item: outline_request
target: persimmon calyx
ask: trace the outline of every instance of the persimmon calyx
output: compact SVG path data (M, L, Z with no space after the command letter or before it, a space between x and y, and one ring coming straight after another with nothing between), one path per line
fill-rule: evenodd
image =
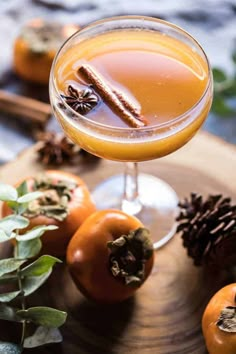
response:
M219 329L225 332L234 333L236 333L236 307L234 306L226 306L221 312L219 318L217 322L217 325Z
M50 218L52 218L58 221L63 221L67 216L69 212L68 204L72 197L72 192L77 186L75 183L67 181L61 180L55 182L47 176L42 175L34 179L34 183L33 190L40 191L44 194L39 198L30 203L29 204L27 209L24 213L24 215L30 218L35 217L40 215L44 215Z
M153 252L153 244L150 239L150 232L145 228L139 228L132 231L127 235L123 235L113 241L109 241L107 244L110 250L109 265L110 270L113 276L118 278L122 280L125 285L133 287L138 287L142 284L145 279L145 264L148 259L152 256Z

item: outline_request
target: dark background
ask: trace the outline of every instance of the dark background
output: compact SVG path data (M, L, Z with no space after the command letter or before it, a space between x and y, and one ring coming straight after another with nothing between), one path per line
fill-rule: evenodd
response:
M39 17L64 23L73 23L83 26L95 20L110 16L131 14L136 15L145 15L157 17L170 21L182 27L192 34L201 43L209 58L212 66L222 68L230 74L232 70L231 53L235 45L236 31L236 0L142 0L86 0L0 0L0 41L1 45L0 58L0 88L12 91L46 101L48 100L48 89L22 82L12 71L12 47L14 40L24 23L33 18ZM31 128L13 117L9 117L0 112L0 164L13 159L20 151L33 143ZM211 113L203 128L221 137L230 143L236 143L236 117L225 118L219 117Z

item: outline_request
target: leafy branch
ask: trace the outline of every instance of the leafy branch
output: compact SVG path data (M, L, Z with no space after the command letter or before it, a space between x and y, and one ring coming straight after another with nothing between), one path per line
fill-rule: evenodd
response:
M54 265L62 261L49 255L43 255L36 259L41 249L42 245L40 238L45 231L58 229L53 225L47 226L43 225L28 229L29 221L24 215L29 203L41 196L41 192L28 192L26 183L24 182L17 189L9 185L0 183L0 200L7 203L9 207L13 210L13 214L0 220L0 243L11 240L14 244L14 253L13 258L0 259L0 285L12 290L0 293L0 319L3 320L22 323L22 327L21 340L19 344L3 342L0 341L0 353L9 354L18 354L23 352L24 348L33 348L45 344L58 342L62 341L62 337L58 329L66 320L66 313L53 308L40 306L28 308L26 306L26 298L38 289L47 280L51 273ZM27 337L27 326L31 323L38 326L34 334ZM20 303L20 308L13 306L13 302Z
M234 71L231 76L227 75L226 72L219 68L213 68L214 90L214 96L212 108L212 111L218 115L224 117L231 116L236 114L236 108L234 108L232 104L232 100L236 100L236 50L232 55L232 60L234 64Z

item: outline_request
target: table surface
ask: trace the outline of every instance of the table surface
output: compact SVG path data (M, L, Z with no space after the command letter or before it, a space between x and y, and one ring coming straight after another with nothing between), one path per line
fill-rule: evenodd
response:
M93 308L82 300L70 279L65 287L64 277L59 277L61 284L56 283L62 291L61 296L52 296L55 283L51 282L48 295L56 307L67 306L71 309L69 325L63 328L64 340L62 347L56 347L56 353L73 353L67 348L68 343L76 347L76 353L125 353L124 348L128 348L130 353L137 353L137 344L140 353L151 354L158 353L156 347L161 348L159 353L183 353L185 330L182 326L170 326L174 333L170 336L163 337L163 331L166 327L166 315L161 316L163 321L159 323L160 309L171 304L174 311L173 315L178 318L179 312L175 311L176 305L188 304L186 315L189 319L189 313L193 313L190 335L186 337L189 342L194 354L204 354L205 350L200 327L200 319L205 305L211 296L222 284L218 277L212 277L214 284L203 278L201 270L193 267L179 241L174 239L158 256L156 265L158 272L153 272L152 278L140 292L134 304L141 311L134 311L137 317L132 321L121 318L119 310L126 312L119 308L114 321L115 326L110 326L110 313L99 310L96 312L101 321L94 324L94 315ZM153 0L137 1L126 0L0 0L0 41L2 49L0 55L0 88L48 101L48 90L26 84L18 79L11 70L12 52L12 44L22 24L32 17L42 17L67 22L73 22L83 26L94 20L114 15L136 14L156 16L173 22L183 27L199 40L209 56L211 64L231 69L230 53L234 44L236 21L236 2L232 0L208 0L206 5L206 0L167 0L163 1ZM202 193L210 193L223 192L235 198L235 148L217 141L212 142L212 138L199 134L186 147L160 161L160 165L154 167L152 172L156 171L175 187L181 198L195 188ZM18 152L33 144L29 127L21 125L17 119L7 117L0 112L0 163L14 159ZM0 173L2 181L10 182L29 173L29 168L42 169L41 164L35 165L35 157L31 151L12 164L4 166ZM220 136L229 142L236 143L236 118L222 119L211 114L203 128ZM117 163L102 161L105 167L95 174L101 181L106 173L118 172ZM86 170L81 166L77 166L77 173L82 173L92 189L92 183L97 183L91 170ZM156 300L162 305L146 313L146 308L142 304L142 299L147 299L148 304L156 304ZM173 282L177 285L178 303L173 296L170 302L166 294L166 288L171 296L173 289ZM112 335L104 340L103 334L108 328ZM167 254L172 271L166 272ZM143 167L145 172L149 172L149 163L145 163ZM164 326L157 336L156 327ZM139 336L147 338L143 342L139 341ZM128 323L129 331L122 331ZM147 325L143 327L143 314ZM172 350L175 345L182 350ZM143 343L147 343L148 347L143 349ZM157 276L157 282L150 281ZM199 286L201 286L201 291L199 296ZM83 345L89 349L85 351Z
M44 101L48 101L48 89L30 85L23 82L16 77L11 68L12 58L12 44L22 25L30 19L36 17L40 17L65 23L76 23L83 26L95 20L110 16L132 14L154 16L170 21L184 28L199 40L209 57L212 66L218 66L226 69L230 72L232 66L230 55L235 44L236 22L236 0L208 0L207 5L205 0L181 0L177 1L169 0L162 1L152 0L139 1L125 0L10 0L8 1L0 1L0 41L2 49L0 55L0 88L37 98ZM13 159L19 152L33 143L30 126L23 125L13 117L8 117L0 111L0 164ZM224 119L217 117L211 113L208 118L203 128L208 131L220 136L228 142L236 143L236 117Z
M98 306L86 300L77 289L63 264L56 268L44 287L28 298L27 307L42 305L55 307L68 312L67 322L62 327L63 340L61 344L44 347L34 348L33 354L207 354L201 330L201 318L206 305L214 293L224 286L232 282L232 275L226 271L221 272L214 266L213 270L194 266L182 244L181 237L177 234L171 241L162 248L156 251L153 270L147 281L130 301L110 306ZM219 139L205 133L199 133L189 144L163 159L140 163L140 171L162 178L173 187L181 199L189 195L193 190L203 195L222 193L236 201L236 147L226 143ZM75 164L63 165L63 170L80 175L87 184L91 190L106 177L119 173L121 168L120 163L106 160L102 160L95 164L78 158ZM1 181L15 184L21 178L43 172L45 168L36 160L38 144L27 150L13 162L6 164L0 168ZM1 340L16 340L16 332L12 329L12 322L0 321L0 334ZM0 245L0 257L8 257L9 245L4 243ZM232 255L236 256L236 247L231 246ZM228 247L226 257L230 257Z

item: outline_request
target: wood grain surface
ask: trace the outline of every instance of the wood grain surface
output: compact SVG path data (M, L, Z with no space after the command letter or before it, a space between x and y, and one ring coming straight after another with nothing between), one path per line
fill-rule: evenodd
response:
M192 266L192 260L187 257L186 252L182 245L180 237L176 235L166 246L156 252L155 266L150 277L134 298L121 304L113 306L99 306L89 302L79 293L68 274L66 266L58 266L49 280L40 290L29 299L28 305L49 305L68 311L68 320L62 328L64 339L63 343L45 347L31 351L36 354L46 353L57 354L156 354L207 354L201 331L201 317L206 304L214 293L221 287L233 281L229 274L219 274ZM158 161L145 162L140 164L140 170L163 178L175 188L180 198L187 196L193 191L199 192L205 195L220 192L236 200L236 148L206 133L199 133L189 144L173 154ZM105 178L122 171L122 165L118 163L105 161L86 163L79 162L73 166L63 168L80 175L87 183L90 189ZM23 177L42 171L43 167L36 161L35 146L24 152L16 161L6 165L0 169L0 179L5 182L12 183ZM0 322L0 338L15 337L15 330L4 322ZM1 249L0 257L7 254L9 246L5 244Z

